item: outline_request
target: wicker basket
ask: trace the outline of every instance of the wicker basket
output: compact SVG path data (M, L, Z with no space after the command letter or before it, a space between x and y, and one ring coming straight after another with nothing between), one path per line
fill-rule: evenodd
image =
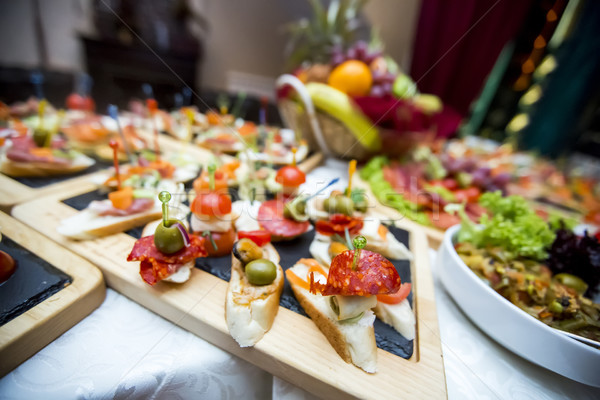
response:
M278 90L290 85L297 94L299 101L291 100L286 96L278 100L278 108L283 120L287 127L302 134L303 138L308 142L311 149L318 149L326 155L344 159L350 159L365 160L374 154L363 146L345 124L333 117L316 109L303 83L293 75L283 75L278 78L276 85Z

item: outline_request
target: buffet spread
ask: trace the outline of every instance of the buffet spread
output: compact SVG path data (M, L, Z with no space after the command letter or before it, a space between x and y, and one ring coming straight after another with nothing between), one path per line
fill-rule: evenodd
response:
M266 108L257 122L241 117L242 99L202 112L193 104L164 110L151 95L123 111L111 105L105 115L96 112L90 96L69 97L67 111L57 109L42 98L0 108L0 208L13 216L0 213L1 251L0 297L12 299L2 309L0 331L1 374L5 374L92 311L104 298L103 278L109 287L209 342L321 397L383 398L395 393L431 398L446 398L446 383L428 248L439 248L437 267L449 294L476 325L508 349L538 365L582 383L600 387L595 367L600 364L600 184L592 178L563 171L550 161L505 144L477 138L448 139L460 122L436 96L419 92L414 82L381 49L360 41L344 48L332 44L321 58L314 56L277 80L277 105L287 128L267 124ZM347 160L345 175L325 182L307 181L307 174L328 156ZM47 283L32 292L18 286L23 279Z

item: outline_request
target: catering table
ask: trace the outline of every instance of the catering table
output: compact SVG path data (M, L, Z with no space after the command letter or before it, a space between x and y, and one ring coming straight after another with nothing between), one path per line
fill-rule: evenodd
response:
M234 398L313 399L312 395L304 390L272 376L253 365L220 349L151 312L110 288L102 305L89 316L0 380L0 398L15 399L53 398L174 399L202 398L211 399ZM436 303L441 335L448 395L450 399L518 398L545 399L561 398L600 399L600 389L577 383L533 364L506 350L477 328L450 298L439 279L435 261L436 251L430 250L435 287ZM325 165L308 174L308 182L325 181L337 176L344 176L345 164L329 159ZM389 398L402 398L402 393L392 393Z

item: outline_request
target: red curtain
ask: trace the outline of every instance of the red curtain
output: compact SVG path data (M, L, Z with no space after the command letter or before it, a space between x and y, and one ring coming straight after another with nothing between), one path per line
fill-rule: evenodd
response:
M421 92L435 94L465 117L468 113L470 104L478 96L487 76L493 67L504 45L516 35L523 24L534 0L422 0L421 12L414 47L411 74Z

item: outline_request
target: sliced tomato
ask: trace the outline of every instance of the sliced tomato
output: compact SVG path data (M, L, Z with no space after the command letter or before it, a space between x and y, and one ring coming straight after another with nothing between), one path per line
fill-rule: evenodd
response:
M332 214L329 220L320 220L316 222L315 227L318 232L324 235L330 236L336 234L343 236L346 228L349 232L349 234L357 234L362 229L363 225L362 219L341 214Z
M233 228L225 232L211 232L210 234L217 248L215 249L209 237L207 235L204 245L209 257L218 257L226 255L231 253L234 245L236 235Z
M381 294L377 295L377 300L383 303L388 304L397 304L401 302L409 296L411 289L411 283L402 283L400 287L397 292L389 294Z
M261 247L265 245L271 241L271 235L268 231L264 230L254 230L252 231L238 231L237 233L239 239L246 238L250 239L256 244Z
M201 193L192 201L191 210L194 213L207 216L222 216L230 213L232 209L232 203L230 197L226 194L222 192L211 192L207 193Z

